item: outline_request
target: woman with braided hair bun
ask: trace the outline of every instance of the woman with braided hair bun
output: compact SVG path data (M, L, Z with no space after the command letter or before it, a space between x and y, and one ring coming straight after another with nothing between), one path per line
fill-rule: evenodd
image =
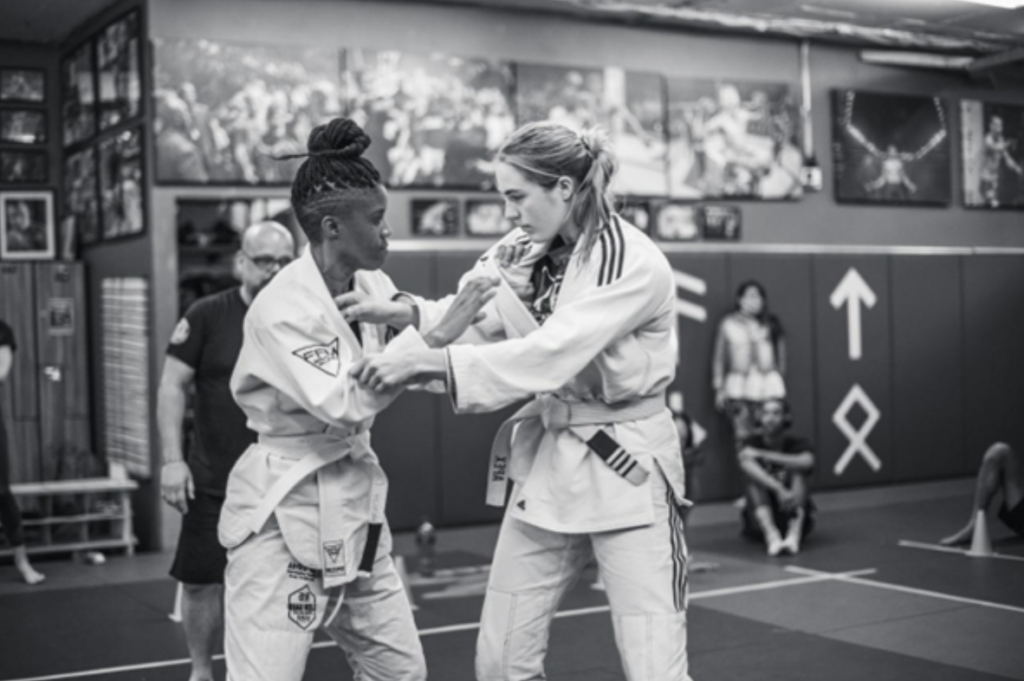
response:
M292 188L292 204L310 246L271 281L254 301L245 318L242 348L231 381L232 393L258 438L232 469L218 530L221 543L229 550L225 581L225 647L229 679L240 681L288 681L301 679L315 631L320 627L345 650L357 678L369 681L419 681L426 678L425 664L410 605L390 555L391 537L384 514L388 481L370 444L369 429L375 415L389 405L403 388L377 392L358 385L348 371L362 356L440 348L462 335L491 295L493 282L483 279L467 283L438 322L421 335L410 305L391 301L399 292L381 269L388 252L387 194L376 169L362 155L371 141L351 119L336 119L313 130ZM345 295L377 303L383 315L375 322L350 322L339 309L334 298Z
M527 398L532 400L500 428L492 448L487 503L504 506L511 479L512 489L494 555L477 644L477 681L531 681L543 678L550 624L561 600L595 557L607 592L622 665L628 680L688 681L686 550L682 518L684 474L678 434L664 397L677 363L674 278L669 263L656 244L614 212L609 190L617 165L606 137L595 129L578 133L558 124L536 123L519 128L502 146L496 158L496 183L505 200L505 215L516 227L482 257L475 269L499 278L497 293L476 333L487 332L484 344L456 343L442 349L416 349L365 357L350 370L363 384L385 394L406 383L442 379L458 413L490 412ZM493 267L503 248L524 242L531 248L513 267ZM425 326L445 310L445 302L416 301Z

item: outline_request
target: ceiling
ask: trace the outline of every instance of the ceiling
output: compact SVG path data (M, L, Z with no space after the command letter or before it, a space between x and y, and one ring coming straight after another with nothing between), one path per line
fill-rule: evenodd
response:
M575 14L595 19L669 26L686 26L780 34L868 45L963 52L976 54L1002 51L1008 48L1024 47L1024 9L1008 10L974 4L959 0L427 0L439 4L469 5ZM60 43L85 21L117 0L0 0L0 40L51 43Z

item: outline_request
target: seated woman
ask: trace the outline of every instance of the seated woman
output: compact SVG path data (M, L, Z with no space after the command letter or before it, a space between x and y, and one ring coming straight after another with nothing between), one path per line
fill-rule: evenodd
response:
M801 541L813 528L813 505L809 497L807 480L813 470L814 460L811 444L805 439L788 432L791 422L788 404L782 399L766 400L760 409L759 420L762 432L746 439L739 453L739 463L746 479L746 506L744 510L744 535L764 538L769 556L775 556L785 551L795 555L799 550ZM787 528L786 538L782 538L779 528L785 524Z

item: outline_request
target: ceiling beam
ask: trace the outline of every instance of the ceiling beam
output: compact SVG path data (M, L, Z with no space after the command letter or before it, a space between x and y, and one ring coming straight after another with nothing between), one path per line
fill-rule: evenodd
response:
M987 71L997 67L1021 61L1024 61L1024 46L975 59L967 66L967 70L972 73Z

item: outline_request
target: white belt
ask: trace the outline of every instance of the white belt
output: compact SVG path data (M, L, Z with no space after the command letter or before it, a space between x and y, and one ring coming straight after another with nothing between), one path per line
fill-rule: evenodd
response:
M487 505L503 507L507 491L507 474L512 452L512 437L514 427L521 422L532 419L540 419L548 431L567 430L582 441L616 473L633 484L640 485L648 479L649 471L604 431L600 425L640 420L652 417L667 409L664 394L658 394L616 404L607 404L600 402L567 402L552 394L545 394L533 400L502 424L494 440L490 458Z
M259 446L284 455L297 454L302 455L270 488L248 519L248 527L254 534L259 532L278 506L295 487L310 475L317 473L319 505L319 542L325 588L348 582L353 578L353 570L362 575L368 575L372 570L373 561L385 516L387 480L378 465L371 468L370 514L367 540L362 559L354 567L349 559L355 555L349 550L345 550L345 543L351 540L336 510L344 503L344 490L340 484L332 484L332 478L339 473L322 469L347 457L355 461L374 456L365 427L345 433L339 432L298 436L259 436Z

